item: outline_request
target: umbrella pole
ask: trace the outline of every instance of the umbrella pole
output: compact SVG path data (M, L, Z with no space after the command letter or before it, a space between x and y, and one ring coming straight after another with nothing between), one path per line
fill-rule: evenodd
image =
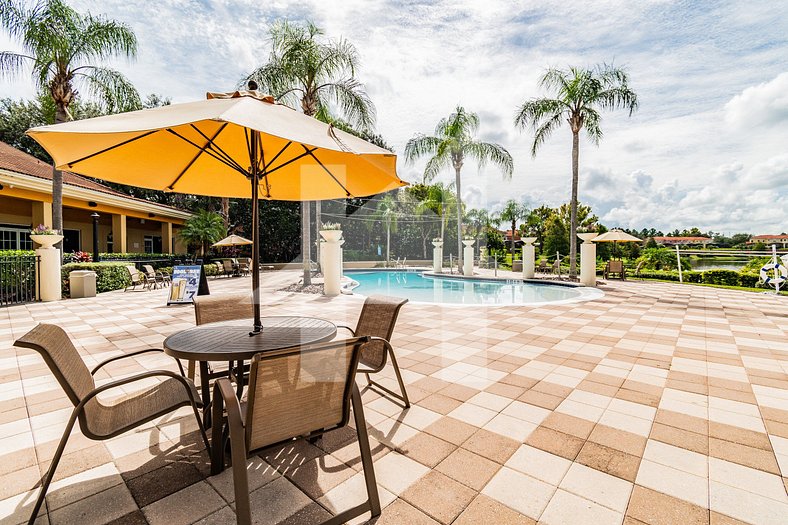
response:
M261 320L260 307L259 272L259 213L258 190L259 181L258 162L258 158L259 154L258 150L259 132L253 130L251 144L251 173L252 195L252 238L253 242L252 249L252 295L254 319L253 330L249 335L255 335L261 332L263 328Z

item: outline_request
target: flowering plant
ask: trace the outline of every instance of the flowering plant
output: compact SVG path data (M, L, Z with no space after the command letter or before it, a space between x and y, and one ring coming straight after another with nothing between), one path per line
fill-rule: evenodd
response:
M434 238L433 237L433 242L442 242L443 240L442 238L438 237Z
M329 223L322 223L321 229L325 231L341 230L341 225L338 223L333 223L327 222Z
M92 262L92 256L90 253L82 251L78 251L73 253L70 257L72 263L77 263Z
M31 235L57 235L59 234L58 230L52 229L40 223L36 228L33 228L30 232Z

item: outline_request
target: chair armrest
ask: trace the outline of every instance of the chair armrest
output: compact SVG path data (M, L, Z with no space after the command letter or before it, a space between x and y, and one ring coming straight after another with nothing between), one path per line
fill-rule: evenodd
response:
M220 472L224 462L224 446L223 431L225 427L221 423L226 409L227 425L231 439L237 439L243 435L245 423L241 415L240 403L233 386L228 378L223 377L216 380L214 384L212 400L212 444L211 455L212 473L216 474ZM234 458L239 453L246 457L246 450L238 451L233 447L232 453Z
M146 353L157 352L163 352L163 349L154 348L150 348L132 352L127 354L123 354L116 356L112 357L101 362L97 365L91 370L91 375L95 375L97 371L109 363L119 360L127 358ZM175 359L176 363L177 363L180 370L182 376L186 376L185 375L182 365L179 360Z
M341 329L340 328L348 330L355 338L355 330L352 328L346 325L339 325L338 323L337 328L337 329Z
M373 336L369 337L369 342L376 341L382 342L386 348L386 350L393 350L393 348L391 344L388 340L381 337Z
M153 370L110 382L100 386L94 389L85 396L79 403L78 408L83 406L94 397L103 392L121 386L141 380L159 376L173 378L182 383L187 390L190 400L199 406L202 406L202 402L199 398L195 399L193 395L193 383L183 376L167 370Z

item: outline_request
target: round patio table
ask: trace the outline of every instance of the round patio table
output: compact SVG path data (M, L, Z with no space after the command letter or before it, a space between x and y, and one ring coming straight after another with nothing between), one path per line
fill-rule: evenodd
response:
M334 323L320 318L293 316L270 316L262 318L263 331L255 335L250 335L253 320L247 319L205 324L176 333L166 338L163 344L165 353L178 359L198 361L200 365L201 394L203 401L204 419L206 426L210 426L210 377L207 364L210 361L225 362L237 362L238 393L240 397L243 387L243 372L244 362L252 359L255 354L330 340L337 334L337 328Z

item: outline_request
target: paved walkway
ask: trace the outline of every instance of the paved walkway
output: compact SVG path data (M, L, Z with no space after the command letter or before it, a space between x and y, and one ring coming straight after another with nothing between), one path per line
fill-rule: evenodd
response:
M414 406L407 411L367 390L364 399L384 512L377 524L496 524L785 523L788 512L788 301L764 295L672 284L631 282L606 285L603 299L563 306L464 308L409 304L404 308L393 340ZM164 336L193 325L192 306L166 307L164 291L107 293L95 298L0 308L0 523L25 523L36 492L29 492L47 466L72 407L39 356L10 344L38 322L54 322L68 329L89 366L113 354L161 344ZM105 442L91 442L75 431L38 523L91 523L162 524L234 522L231 473L208 477L208 461L186 408L136 431ZM249 463L253 511L257 523L315 523L326 516L326 509L346 509L362 499L363 487L354 433L337 431L313 445L301 443L265 452ZM272 292L297 278L293 272L265 273L264 313L316 315L353 324L362 304L359 297L328 298ZM145 356L109 368L99 382L148 369L173 366L166 356ZM248 290L249 278L209 280L214 294Z

